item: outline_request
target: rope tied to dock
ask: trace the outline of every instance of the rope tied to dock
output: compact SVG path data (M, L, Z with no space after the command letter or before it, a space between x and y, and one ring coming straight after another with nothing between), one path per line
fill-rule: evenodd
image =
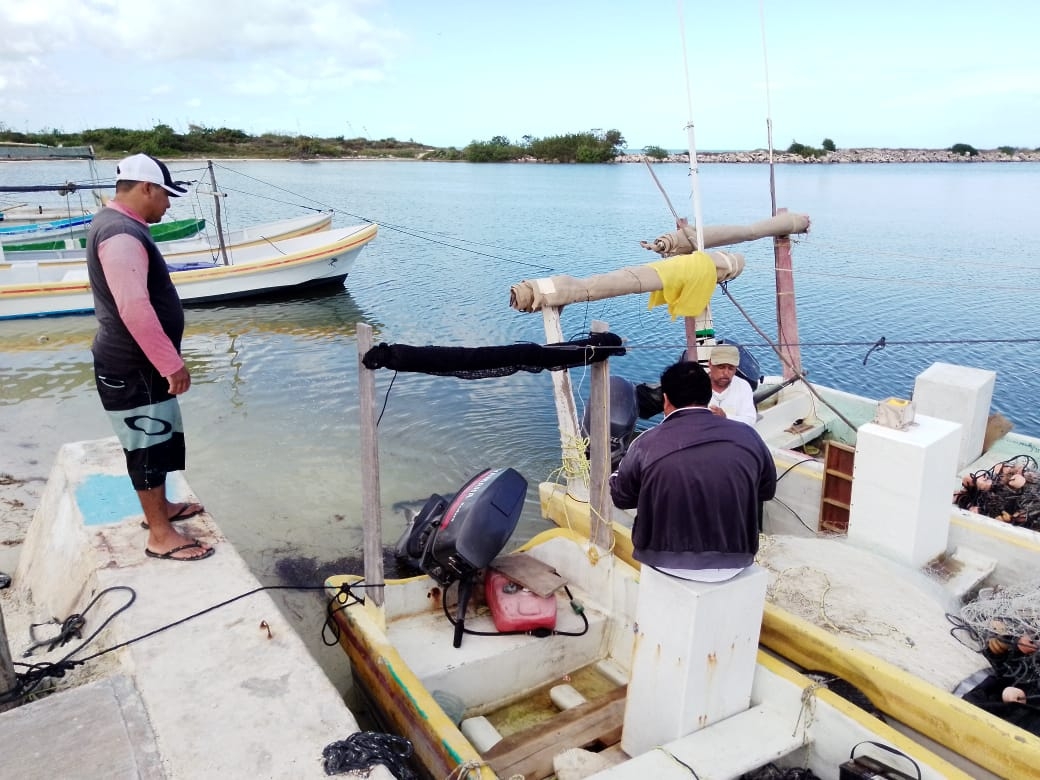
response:
M326 746L322 752L325 773L329 775L351 773L367 776L375 764L382 764L399 780L417 780L417 776L407 763L413 752L412 744L409 740L382 732L363 731L352 734L347 739L334 742Z

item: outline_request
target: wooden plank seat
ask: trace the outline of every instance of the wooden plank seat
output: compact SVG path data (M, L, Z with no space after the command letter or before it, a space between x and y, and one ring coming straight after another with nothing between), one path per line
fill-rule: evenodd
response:
M545 721L504 738L485 753L484 757L498 776L507 777L521 775L530 780L548 777L554 773L553 757L566 748L585 747L598 743L609 746L620 741L624 716L626 688L622 686L593 700L564 711Z

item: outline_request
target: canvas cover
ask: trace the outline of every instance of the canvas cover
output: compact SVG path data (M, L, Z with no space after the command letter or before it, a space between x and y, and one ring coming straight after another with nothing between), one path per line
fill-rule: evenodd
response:
M661 291L665 291L665 282L659 270L664 262L670 264L663 274L673 284L678 277L680 285L682 272L675 274L669 273L672 264L686 266L688 261L682 256L649 264L627 267L581 279L565 275L523 281L510 287L510 307L525 312L534 312L550 306L564 306L571 303L601 300L628 294ZM720 282L732 279L739 275L745 266L743 254L721 251L704 253L715 267L715 281Z
M703 231L704 249L751 241L769 237L807 233L810 226L809 216L787 212L747 225L704 226ZM651 241L640 241L641 246L655 252L664 257L691 253L695 250L696 232L694 225L685 227L662 235Z

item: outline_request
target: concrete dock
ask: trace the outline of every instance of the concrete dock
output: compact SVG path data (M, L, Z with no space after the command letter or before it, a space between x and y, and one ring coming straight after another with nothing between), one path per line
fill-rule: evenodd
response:
M49 695L0 714L0 775L25 779L34 778L323 778L322 748L359 731L356 719L265 590L260 591L109 652L72 670ZM16 661L57 661L83 640L25 659L20 656L31 643L28 625L81 612L94 597L111 587L85 615L84 640L134 597L75 658L79 660L145 635L261 586L207 513L179 524L185 533L216 545L216 555L199 562L158 561L144 556L146 532L139 527L143 516L126 474L122 452L115 438L64 445L58 454L22 548L12 587L0 594L11 652ZM181 474L169 475L169 500L197 499ZM325 615L316 606L312 630L320 633ZM385 780L393 776L378 765L371 776ZM53 627L42 627L36 635L53 633Z

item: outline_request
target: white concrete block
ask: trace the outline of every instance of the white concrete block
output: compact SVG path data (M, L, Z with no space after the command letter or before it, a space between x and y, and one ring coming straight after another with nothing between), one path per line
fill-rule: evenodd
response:
M962 429L957 468L962 469L981 455L997 372L943 363L935 363L916 377L913 395L917 413L962 424Z
M700 729L748 708L750 701L767 580L766 571L754 566L729 581L718 583L697 583L670 577L645 566L641 569L635 650L627 697L621 747L631 757Z
M921 566L947 549L953 484L956 475L961 428L960 424L919 414L908 430L896 430L869 422L858 429L848 537L851 542L885 552L895 559L916 566Z
M485 716L478 716L464 719L459 726L461 732L479 753L484 753L504 738Z
M562 711L574 708L587 702L586 698L572 686L568 684L562 684L550 688L550 699L555 706Z

